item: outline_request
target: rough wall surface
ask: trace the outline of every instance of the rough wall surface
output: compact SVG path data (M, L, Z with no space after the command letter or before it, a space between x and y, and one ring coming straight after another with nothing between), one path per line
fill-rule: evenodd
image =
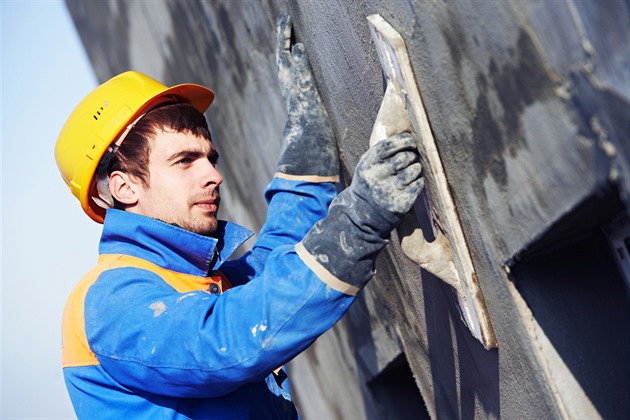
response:
M207 114L221 157L220 167L226 179L223 195L223 216L256 230L266 218L262 190L273 175L286 113L275 74L275 15L287 10L292 16L297 40L304 43L338 139L344 174L347 180L365 150L384 91L382 71L368 29L366 16L379 12L405 40L496 335L499 348L486 351L461 322L454 290L410 261L401 252L397 233L378 261L378 273L346 317L292 364L294 386L304 418L398 418L417 409L417 417L470 418L629 417L629 393L627 289L608 254L597 258L591 278L574 264L576 258L595 258L589 247L606 248L605 237L586 241L580 257L574 255L576 240L630 208L630 4L624 0L580 1L371 0L342 2L314 1L119 1L87 2L66 1L101 82L127 69L142 71L167 84L194 82L213 87L217 98ZM597 355L603 327L616 328L621 337L606 347L607 364ZM603 316L602 308L611 296L621 296L615 311ZM410 368L417 388L405 387L405 370ZM592 286L604 276L615 286ZM543 263L540 254L553 257L551 263ZM569 277L582 280L560 286ZM576 322L574 313L587 314Z

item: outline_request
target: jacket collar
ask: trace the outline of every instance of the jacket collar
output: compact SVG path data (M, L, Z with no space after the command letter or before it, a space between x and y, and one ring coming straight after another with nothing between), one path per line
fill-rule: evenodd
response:
M145 216L119 210L109 209L106 214L99 249L99 254L124 254L144 259L163 268L181 273L199 276L206 276L211 272L217 269L248 239L253 235L251 231L231 222L220 221L214 237L208 237L191 232L170 224Z

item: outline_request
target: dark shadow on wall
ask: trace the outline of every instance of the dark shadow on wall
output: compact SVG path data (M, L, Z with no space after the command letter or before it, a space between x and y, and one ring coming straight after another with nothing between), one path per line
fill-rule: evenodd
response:
M363 391L367 420L428 419L429 417L423 398L417 386L405 354L401 352L384 366L379 366L378 354L375 341L391 341L384 346L395 346L399 339L391 320L396 318L384 299L374 303L375 307L372 314L365 301L366 297L362 293L341 322L344 327L349 338L348 342L357 365L357 378ZM372 319L373 315L378 317L382 325L376 326ZM378 337L373 336L375 327L381 331Z
M427 410L426 405L418 389L410 367L405 354L401 353L380 373L373 380L369 382L369 388L380 415L379 419L387 419L396 420L410 418L418 420L430 420L430 415Z
M511 265L512 279L545 334L587 396L603 418L630 418L630 302L626 285L614 259L612 248L602 228L621 212L627 212L619 198L619 192L610 186L602 188L570 212L534 243Z
M498 349L485 350L482 344L476 340L461 320L457 306L457 299L455 290L435 276L423 270L422 278L429 353L432 369L432 376L435 399L436 414L438 419L472 419L481 415L485 418L500 418L499 368Z

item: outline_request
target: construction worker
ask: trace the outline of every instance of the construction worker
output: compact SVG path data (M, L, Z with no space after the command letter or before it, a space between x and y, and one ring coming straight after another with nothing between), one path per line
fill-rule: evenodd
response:
M303 46L299 43L290 48L290 22L287 16L279 17L277 61L281 86L289 114L276 173L265 193L269 215L251 251L236 260L227 259L252 234L247 229L217 219L222 178L215 165L218 157L203 114L214 99L213 91L199 85L185 84L169 88L143 74L128 71L99 86L78 105L62 129L55 151L61 174L87 215L103 225L97 266L82 279L68 298L63 321L63 364L65 381L78 418L298 418L291 397L284 366L338 321L373 274L375 259L393 229L415 201L423 185L414 143L407 133L383 140L361 157L350 186L335 198L339 161L333 131L315 85Z

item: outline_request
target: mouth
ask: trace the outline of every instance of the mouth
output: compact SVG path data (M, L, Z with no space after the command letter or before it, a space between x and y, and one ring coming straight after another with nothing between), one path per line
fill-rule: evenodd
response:
M205 212L212 213L216 213L218 210L220 202L220 198L219 197L216 197L212 198L204 199L194 202L194 206L199 208L203 210Z

